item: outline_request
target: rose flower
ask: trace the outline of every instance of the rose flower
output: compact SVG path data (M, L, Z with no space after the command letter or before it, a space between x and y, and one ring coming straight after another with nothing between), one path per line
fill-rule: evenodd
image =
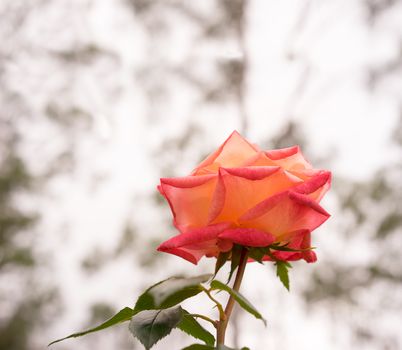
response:
M303 259L308 262L314 262L318 259L311 249L311 232L328 219L330 215L318 204L330 187L331 175L329 171L313 169L303 156L298 146L268 151L261 150L255 145L251 144L235 131L229 137L220 147L197 166L188 177L162 178L158 190L167 199L174 217L173 223L180 233L161 244L157 250L179 256L195 264L204 256L216 257L222 252L229 252L235 244L248 247L266 247L274 244L288 247L287 251L272 250L272 254L264 256L264 261L273 259L289 261Z

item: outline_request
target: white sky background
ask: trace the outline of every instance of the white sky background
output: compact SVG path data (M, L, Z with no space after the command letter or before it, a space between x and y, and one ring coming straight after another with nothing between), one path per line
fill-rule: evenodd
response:
M39 112L50 91L54 92L67 79L60 72L64 67L54 65L44 51L60 50L87 42L93 42L116 55L118 60L105 61L70 72L75 93L65 97L89 109L96 125L91 131L78 131L77 168L71 176L59 176L50 183L47 197L40 204L46 209L39 239L43 251L56 250L53 274L48 278L60 284L66 307L66 314L45 336L47 340L77 329L87 317L86 306L96 301L109 300L116 308L131 304L136 293L143 287L180 270L195 274L211 268L211 261L204 261L196 268L175 257L165 259L152 276L143 276L140 269L128 257L111 263L98 274L89 277L80 272L80 262L96 246L107 248L117 244L127 216L132 216L144 235L162 235L157 226L162 220L147 203L140 204L138 198L155 190L159 177L158 158L153 152L164 140L180 135L190 121L203 128L205 137L194 145L211 151L220 145L233 129L238 129L240 125L236 109L231 106L194 108L195 92L175 82L172 101L157 108L159 116L149 121L144 90L134 79L134 70L149 59L150 45L140 25L122 3L114 0L63 2L46 6L26 24L27 41L33 49L35 60L29 53L20 55L18 61L9 63L10 78L15 80L17 90L31 96ZM399 117L395 96L401 96L401 77L372 94L366 90L366 69L369 65L378 64L398 54L398 37L394 35L396 27L402 35L402 5L370 30L365 24L365 14L358 0L312 1L301 30L296 27L303 1L250 1L246 39L250 60L246 103L249 116L249 139L254 143L263 142L276 135L290 117L301 123L309 144L307 152L319 157L336 156L326 163L335 174L356 179L367 179L381 166L400 156L390 143L390 135ZM270 349L348 349L347 334L342 330L335 339L329 321L330 316L324 309L308 316L298 300L298 292L303 284L303 278L296 275L298 266L292 274L292 293L287 293L275 278L272 270L253 264L246 275L243 291L267 316L269 324L268 330L246 314L242 319L241 343L255 350ZM26 154L38 151L43 160L31 159L33 168L39 169L59 146L58 133L39 119L26 122L30 131L26 136ZM158 48L168 61L178 64L189 52L196 29L179 17L171 21L173 32L166 45ZM235 43L228 42L218 46L202 45L190 51L200 63L219 57L223 60L242 56ZM310 76L301 96L294 101L292 94L305 70L309 68ZM180 172L188 172L195 166L196 153L177 161ZM85 348L86 340L74 340L69 343L57 345L54 349ZM323 203L331 213L336 206L330 198ZM98 186L93 185L94 174L103 177ZM338 219L335 215L328 227L335 228ZM162 343L154 349L167 349L167 343ZM98 349L109 349L105 341ZM38 76L25 77L35 70ZM319 269L319 263L307 267ZM179 346L181 340L169 340ZM317 230L316 235L324 234L324 230ZM175 231L171 229L166 237Z
M276 2L266 1L252 1L250 20L250 46L252 61L252 73L250 77L250 113L255 137L261 137L278 130L278 122L284 117L282 113L289 111L306 129L311 147L316 152L337 151L336 173L355 178L367 177L380 165L387 164L396 154L389 151L389 134L398 119L397 106L389 102L401 90L387 91L374 98L366 90L366 70L369 65L381 63L398 53L398 37L394 37L389 28L400 22L402 14L385 19L385 23L379 23L377 28L368 31L364 22L366 15L358 1L337 1L327 2L313 1L308 13L305 24L297 34L292 33L303 2L287 1ZM306 64L310 64L312 80L303 90L303 96L295 106L289 107L289 90L293 88ZM292 63L285 59L290 53L297 57ZM292 35L296 38L293 45L289 48L289 39Z

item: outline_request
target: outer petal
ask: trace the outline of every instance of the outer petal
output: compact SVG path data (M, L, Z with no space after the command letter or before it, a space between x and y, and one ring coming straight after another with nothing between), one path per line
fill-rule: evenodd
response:
M282 241L288 237L289 233L301 230L307 230L311 231L319 226L329 218L329 214L313 200L306 195L290 191L285 191L269 198L253 208L241 217L239 221L242 226L247 227L251 227L271 233L275 236L276 241Z
M312 263L317 261L317 257L315 252L312 250L306 250L308 251L304 251L301 253L304 260L309 263ZM311 233L309 232L304 235L302 242L300 246L301 249L306 249L311 248Z
M202 227L207 224L210 205L217 181L217 175L205 175L196 177L191 176L180 178L173 178L161 179L160 192L165 196L168 201L174 216L174 224L182 233L192 228Z
M268 157L273 160L279 160L288 158L295 155L300 152L300 147L296 145L296 146L273 150L268 150L265 152Z
M165 252L179 256L195 264L197 264L201 257L207 255L216 255L220 250L218 242L218 235L224 230L231 226L229 223L222 223L192 230L175 236L161 244L157 249L159 251Z
M264 167L252 166L254 167L232 168L221 168L219 174L219 181L214 199L214 209L210 216L210 222L230 221L236 223L240 216L259 203L269 197L277 193L294 186L302 182L300 179L284 171L278 167Z
M301 169L311 169L312 167L310 163L306 160L300 150L300 146L295 146L287 148L267 151L265 152L268 158L275 162L275 164L280 166L286 169L300 170Z
M309 197L319 203L319 202L330 187L331 181L331 173L327 171L315 171L316 175L312 175L308 180L292 189L295 192L308 195Z
M307 183L314 182L320 182L315 191L309 193L309 197L319 202L320 202L323 197L329 189L331 185L331 173L328 171L320 170L306 169L308 170L291 171L292 174L302 179Z
M200 163L200 165L193 170L192 175L200 175L204 174L217 173L220 166L225 167L235 167L243 165L248 158L255 156L260 151L256 146L251 144L236 131L234 131L224 143L213 153Z
M272 253L277 259L287 261L293 261L303 259L309 263L314 263L317 259L315 252L311 250L304 250L306 251L296 252L274 251ZM305 249L311 248L311 232L307 230L300 230L300 231L289 233L289 243L287 247L300 250ZM268 255L265 260L272 260Z
M266 247L274 242L274 237L270 233L262 231L256 229L242 228L236 228L234 229L228 229L219 234L218 237L232 242L238 244L245 246L256 247Z

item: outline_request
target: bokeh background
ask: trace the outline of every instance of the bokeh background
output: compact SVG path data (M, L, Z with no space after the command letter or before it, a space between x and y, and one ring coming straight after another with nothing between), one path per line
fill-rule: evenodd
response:
M221 144L234 129L266 149L300 144L307 158L316 166L333 171L333 188L322 204L333 217L312 235L319 259L316 264L295 263L291 273L291 294L276 279L273 267L250 264L241 290L268 318L267 329L247 314L236 312L228 334L228 346L250 346L251 350L280 349L369 349L393 350L402 349L402 269L402 0L213 0L191 1L167 0L1 0L0 7L0 350L42 350L49 341L102 321L124 306L132 306L136 296L147 286L172 274L185 273L195 275L211 270L214 262L206 258L196 267L176 257L154 252L159 243L174 234L169 210L155 189L160 177L186 175L204 157ZM114 329L55 345L53 349L141 349L124 324ZM179 349L192 341L176 330L171 337L160 342L154 349Z

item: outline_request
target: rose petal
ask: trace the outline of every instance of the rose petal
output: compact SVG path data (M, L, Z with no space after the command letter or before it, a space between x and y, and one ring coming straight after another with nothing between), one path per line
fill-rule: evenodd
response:
M315 187L316 185L316 190L309 193L309 197L319 202L320 202L323 197L329 189L331 185L331 173L327 171L322 170L318 170L308 169L310 170L291 171L291 173L307 182L311 181L316 182ZM317 182L322 182L320 183L317 187Z
M258 148L250 143L245 139L235 130L224 143L220 146L218 150L212 153L193 170L192 175L199 175L211 173L217 173L220 166L227 167L235 167L243 165L246 160L259 152Z
M221 170L219 173L217 185L216 185L211 204L209 211L208 220L208 224L211 224L218 216L222 210L223 207L225 203L226 192L226 188L223 180Z
M209 175L205 175L196 177L190 176L181 177L165 178L161 178L161 186L166 185L167 185L179 188L191 188L196 187L202 185L212 179L216 179L216 175L210 174Z
M311 193L310 197L318 201L322 199L325 194L330 188L331 180L330 172L321 170L312 169L301 153L298 146L288 148L263 152L259 152L258 154L248 160L246 166L281 166L284 170L288 172L289 176L294 175L295 177L304 181L308 181L320 175L326 174L327 180L322 186L321 188L317 189L315 193ZM270 159L267 154L271 157Z
M239 244L244 246L257 247L266 247L274 242L274 237L270 233L262 231L256 229L244 228L236 228L234 229L228 229L219 234L218 237L224 239L231 241L234 243Z
M192 252L188 250L181 248L173 248L165 249L162 247L158 247L157 250L163 252L164 252L178 256L196 265L201 258L202 256L203 255L198 252Z
M206 175L195 177L191 176L180 178L161 179L160 192L165 196L168 201L174 216L174 225L182 232L192 228L205 226L208 221L208 215L212 198L217 181L217 175Z
M300 152L300 147L296 145L296 146L289 147L280 149L273 150L269 150L265 152L270 159L275 160L280 160L286 158L288 158Z
M330 185L331 177L331 173L327 171L321 171L315 176L294 188L293 191L296 192L304 194L312 194L318 191L322 191L326 188L325 187Z
M307 161L301 152L299 146L295 146L287 148L267 151L265 152L268 158L270 158L275 164L280 166L286 169L310 169L312 168L311 164Z
M218 224L212 225L201 228L191 230L185 233L181 233L171 238L160 245L160 247L169 248L176 247L174 248L186 246L195 245L202 242L217 238L218 234L229 228L231 224L229 223L220 223Z
M305 261L309 263L313 263L317 261L317 257L315 252L312 250L308 250L301 252L302 256ZM304 235L303 240L301 244L300 249L306 249L311 248L311 232L309 232Z
M217 244L218 238L218 234L224 230L230 227L230 223L222 223L192 230L175 236L164 242L156 250L179 256L195 264L197 264L201 257L205 255L215 255L220 250Z
M286 261L296 261L301 259L301 253L299 252L293 252L277 251L273 251L272 254L277 260ZM267 260L273 260L269 257L267 257Z
M278 167L254 167L228 168L221 168L219 172L219 180L213 203L213 211L210 211L209 222L230 221L236 223L239 217L247 211L268 197L298 184L302 181L296 177L284 171Z
M275 162L269 158L268 157L264 151L260 151L262 152L259 152L252 157L246 160L243 166L278 166Z
M250 166L248 167L226 168L221 168L229 174L234 176L241 177L248 180L262 180L268 177L276 172L281 168L277 166L273 166L257 167Z
M319 172L316 176L307 181L297 185L292 188L288 191L284 191L266 199L253 207L246 213L242 216L241 220L249 220L264 214L279 203L281 201L288 197L290 192L298 193L311 196L315 193L320 190L330 182L331 173L323 171L324 172ZM286 216L285 212L282 216ZM323 210L322 208L318 206L320 208Z
M286 191L271 197L252 208L240 218L239 222L242 226L251 227L272 233L275 237L277 241L281 241L290 232L301 230L307 230L311 231L319 226L329 218L329 214L313 200L306 195L290 191Z
M307 230L300 230L293 232L289 233L285 238L284 236L284 241L288 241L288 247L293 249L304 250L300 252L286 252L280 251L274 252L274 256L281 260L297 260L304 259L306 262L311 263L315 262L317 259L315 252L312 250L306 250L311 248L311 232Z

